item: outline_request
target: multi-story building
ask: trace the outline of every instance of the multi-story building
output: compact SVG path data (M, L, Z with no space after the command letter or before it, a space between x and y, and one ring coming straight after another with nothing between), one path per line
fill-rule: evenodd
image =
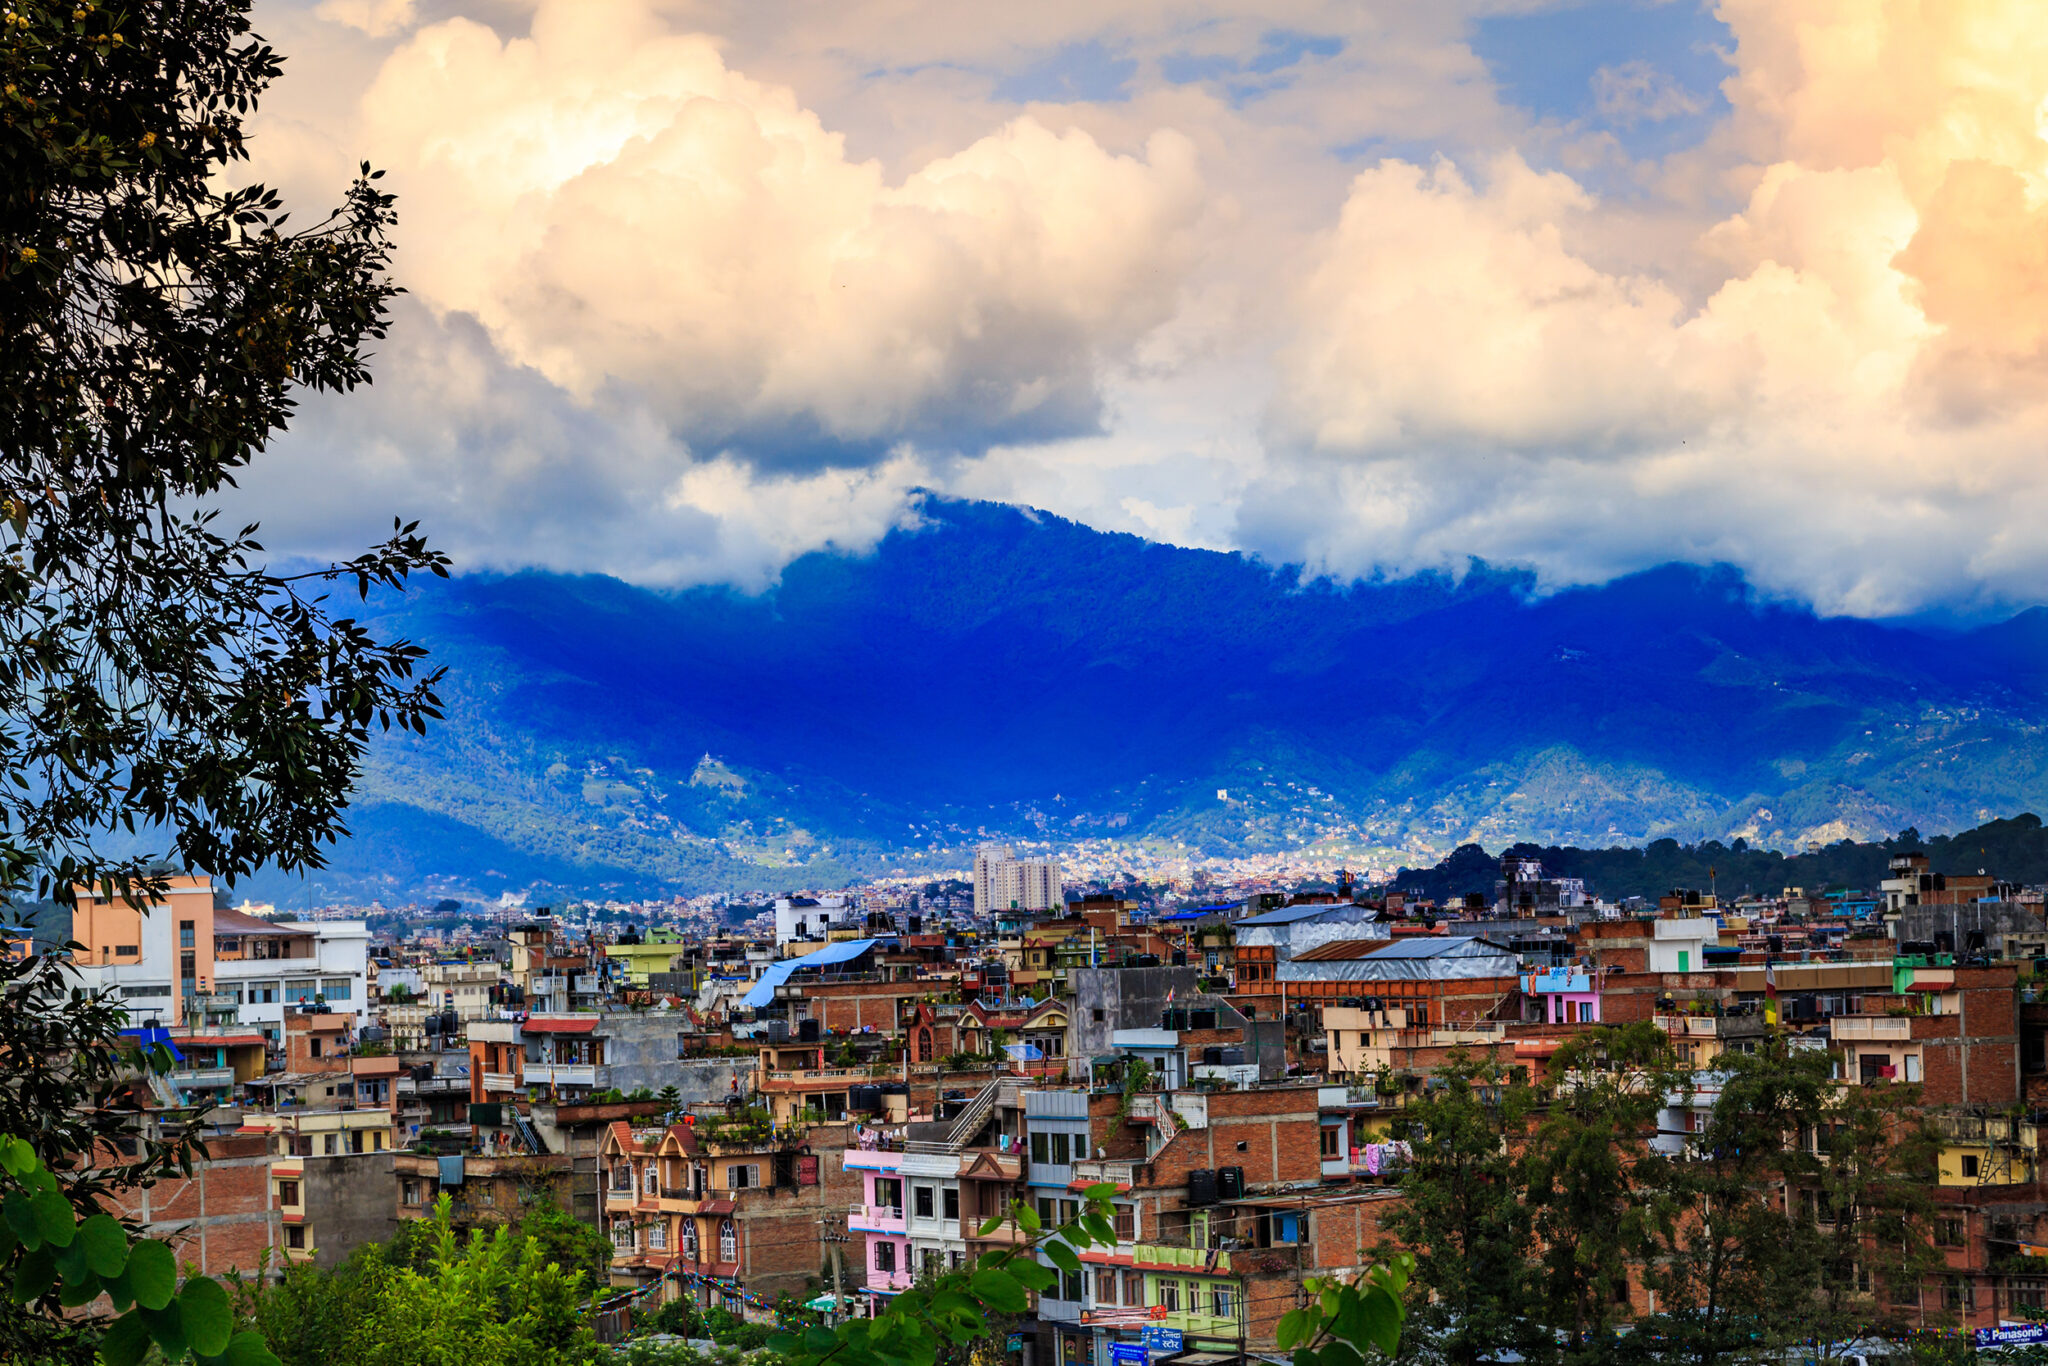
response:
M985 916L1002 911L1042 911L1058 909L1063 906L1063 887L1058 863L1050 860L1018 860L1011 845L984 845L977 849L973 873L974 909L977 916Z
M397 1224L392 1205L393 1155L391 1118L388 1112L329 1103L245 1114L243 1132L263 1135L271 1154L268 1173L270 1194L282 1224L282 1248L286 1259L332 1268L364 1243L388 1239Z
M206 1014L234 1006L239 1023L279 1043L286 1009L293 1005L318 1003L352 1014L359 1023L368 1023L367 925L358 919L281 923L215 907L212 883L205 877L176 877L160 900L142 908L79 887L71 937L80 945L73 960L85 988L117 990L136 1017L149 1016L164 1024L205 1023Z
M504 978L500 965L494 960L445 959L421 966L421 977L425 1005L444 1014L452 1011L461 1024L496 1018L503 1008L497 997Z

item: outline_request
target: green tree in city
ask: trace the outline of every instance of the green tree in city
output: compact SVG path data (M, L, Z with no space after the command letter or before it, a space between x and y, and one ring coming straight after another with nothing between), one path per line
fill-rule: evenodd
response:
M1560 1332L1565 1362L1606 1361L1616 1348L1615 1326L1630 1319L1630 1276L1651 1249L1649 1193L1658 1183L1664 1159L1647 1145L1677 1074L1668 1036L1651 1022L1596 1028L1568 1039L1551 1059L1545 1104L1522 1158L1523 1179L1537 1242L1538 1300L1544 1322Z
M1434 1074L1440 1084L1400 1114L1414 1159L1400 1182L1404 1198L1381 1221L1393 1241L1379 1251L1388 1257L1405 1248L1415 1259L1407 1297L1410 1326L1403 1355L1458 1366L1477 1366L1507 1346L1533 1359L1548 1348L1534 1321L1533 1242L1530 1212L1523 1200L1517 1152L1530 1117L1535 1094L1498 1064L1458 1050Z

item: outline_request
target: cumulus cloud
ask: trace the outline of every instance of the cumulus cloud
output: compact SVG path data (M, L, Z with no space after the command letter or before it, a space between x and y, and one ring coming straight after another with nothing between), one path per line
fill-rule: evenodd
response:
M1171 314L1193 247L1203 188L1191 142L1168 129L1151 135L1139 156L1114 154L1085 132L1020 117L893 184L875 161L858 161L794 94L728 69L710 37L674 31L638 0L547 0L526 36L509 39L461 17L423 28L392 54L364 98L368 144L406 198L404 261L410 286L438 311L474 314L503 352L584 402L642 401L692 446L779 470L874 461L902 442L975 450L995 441L1044 439L1093 430L1099 422L1098 372Z
M1772 2L1723 6L1740 42L1731 93L1751 144L1770 153L1742 209L1699 234L1694 254L1723 266L1721 282L1694 305L1663 279L1605 269L1592 254L1606 207L1569 180L1504 158L1473 181L1451 167L1385 163L1360 175L1305 287L1272 421L1277 468L1247 499L1246 534L1275 550L1292 543L1339 571L1452 563L1472 555L1534 563L1555 580L1596 578L1667 558L1729 558L1771 586L1837 610L1881 614L1976 597L2038 599L2048 559L2021 530L2048 498L2036 453L2048 407L2047 148L2037 122L2048 83L2048 50L2026 6L1883 7Z

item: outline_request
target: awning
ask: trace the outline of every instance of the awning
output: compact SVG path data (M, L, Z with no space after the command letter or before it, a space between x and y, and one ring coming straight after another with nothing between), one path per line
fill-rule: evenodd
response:
M703 1214L714 1215L728 1215L737 1212L737 1205L735 1201L727 1199L714 1199L703 1203L699 1212Z
M594 1015L566 1017L531 1017L523 1024L523 1032L530 1034L586 1034L594 1032L598 1023L598 1017Z

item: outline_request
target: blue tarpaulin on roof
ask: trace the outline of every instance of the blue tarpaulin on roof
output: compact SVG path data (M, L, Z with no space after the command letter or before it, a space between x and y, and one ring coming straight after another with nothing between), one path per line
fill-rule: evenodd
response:
M743 1000L745 1006L758 1009L773 1002L775 989L784 984L798 971L851 961L860 958L881 941L874 939L865 939L829 945L815 953L780 961L767 968L759 981Z
M134 1038L145 1049L154 1045L161 1045L168 1049L172 1057L179 1062L185 1061L184 1056L172 1040L169 1030L160 1026L121 1030L123 1037Z
M1028 1043L1013 1043L1006 1046L1007 1057L1014 1061L1038 1061L1043 1059L1044 1054L1038 1046Z

